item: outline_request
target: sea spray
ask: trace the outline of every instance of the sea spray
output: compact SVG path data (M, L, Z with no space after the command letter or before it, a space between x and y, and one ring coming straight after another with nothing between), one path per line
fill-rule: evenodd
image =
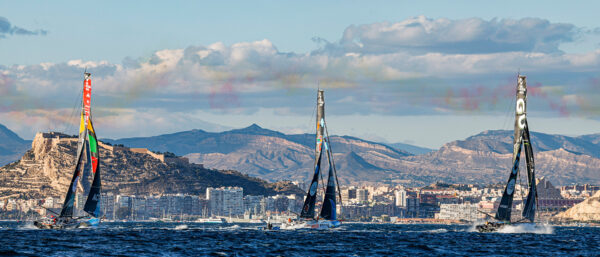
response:
M547 224L522 223L520 224L506 225L498 230L499 233L522 233L543 234L553 234L554 230L555 229L551 226Z

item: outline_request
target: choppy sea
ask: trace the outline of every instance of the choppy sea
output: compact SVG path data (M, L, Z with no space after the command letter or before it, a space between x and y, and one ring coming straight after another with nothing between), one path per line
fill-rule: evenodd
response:
M355 224L348 223L337 229L326 231L261 231L256 224L235 224L209 225L194 223L147 223L139 222L117 223L103 223L97 228L56 231L35 229L31 224L20 222L0 222L0 256L422 256L488 256L518 255L555 256L600 256L600 227L514 227L498 233L475 233L472 226L446 225Z

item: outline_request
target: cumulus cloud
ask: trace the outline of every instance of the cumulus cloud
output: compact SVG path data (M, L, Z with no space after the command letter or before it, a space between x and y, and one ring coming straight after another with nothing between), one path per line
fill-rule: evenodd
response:
M598 109L597 72L600 68L600 49L585 53L563 53L557 50L560 43L573 41L580 29L570 24L559 24L533 18L517 20L486 20L476 19L454 20L418 17L395 23L379 23L348 27L340 41L309 53L282 52L269 39L225 45L219 42L208 45L191 46L184 49L162 49L149 56L124 59L120 64L103 61L73 60L61 63L44 63L29 65L0 66L0 91L4 96L0 106L0 113L11 113L16 118L44 116L42 110L67 110L80 93L83 69L92 72L94 104L114 111L94 113L100 123L112 119L108 124L126 124L115 131L129 127L129 119L145 119L145 126L151 129L173 130L179 124L192 124L186 113L195 112L235 115L252 115L266 108L282 116L309 114L313 108L314 92L317 86L327 89L328 112L339 114L385 115L460 114L467 112L494 114L504 111L514 97L515 77L519 69L529 76L531 100L528 110L542 112L550 116L597 113L589 110ZM59 120L65 111L48 116Z
M385 22L360 25L353 25L346 28L341 39L335 43L327 43L321 51L329 51L337 54L350 52L376 54L403 51L411 51L472 54L477 53L492 53L517 51L550 53L559 52L558 46L562 43L574 41L581 30L571 24L561 23L552 23L547 20L536 18L524 18L519 20L507 19L500 19L484 20L480 18L474 18L454 20L444 18L432 19L423 16L419 16L402 21L393 23Z
M9 22L9 20L4 17L0 16L0 38L6 38L7 35L46 35L48 31L44 30L36 30L34 31L25 29L20 27L14 26Z

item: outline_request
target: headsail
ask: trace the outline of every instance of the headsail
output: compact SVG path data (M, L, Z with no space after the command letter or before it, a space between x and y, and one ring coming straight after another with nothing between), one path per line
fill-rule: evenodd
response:
M80 175L79 177L80 172L83 148L77 153L77 164L69 187L63 203L63 207L60 214L60 217L73 217L74 204L75 194L77 189L77 185Z
M317 107L316 130L316 138L315 161L315 169L313 177L301 212L300 217L305 218L315 218L315 213L314 209L315 205L317 192L318 188L318 179L320 172L320 167L322 155L323 144L324 128L324 104L323 91L319 89L317 100Z
M300 217L305 218L314 218L315 210L315 206L317 194L318 186L318 180L320 169L321 154L319 151L319 155L317 158L317 163L315 169L314 175L312 180L301 212Z
M95 217L99 216L100 212L99 203L100 199L101 183L99 160L98 146L97 139L91 118L90 119L88 126L89 149L91 154L91 158L90 160L93 176L93 180L86 202L84 206L84 211Z
M502 221L510 221L511 217L511 213L515 187L519 169L520 158L521 146L520 139L518 144L514 143L516 148L514 151L513 166L506 186L499 206L496 214L495 219Z

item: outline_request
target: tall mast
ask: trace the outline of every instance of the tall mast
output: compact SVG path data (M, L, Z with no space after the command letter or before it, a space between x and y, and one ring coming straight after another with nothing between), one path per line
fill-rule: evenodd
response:
M83 95L82 104L82 109L80 117L80 125L77 150L77 162L73 174L72 179L63 203L63 207L60 214L60 217L72 217L73 215L75 194L77 189L77 185L81 176L82 160L87 134L87 130L90 112L91 94L91 82L89 73L85 73L84 76Z
M91 73L85 73L84 88L84 93L86 93L84 100L86 102L85 111L87 119L86 127L87 135L87 149L88 157L87 161L90 165L93 176L92 184L86 201L83 210L95 217L99 216L100 212L100 207L99 205L100 199L101 181L99 163L99 151L98 142L92 120L91 109Z
M325 118L324 103L324 94L323 90L318 90L317 102L317 106L316 127L316 138L315 161L315 168L317 164L316 162L321 154L324 135L324 127L325 123L324 118Z
M501 221L505 221L510 222L511 218L512 205L513 201L516 182L518 175L521 150L523 139L523 132L526 127L526 85L525 76L518 75L518 79L516 97L515 122L514 129L512 169L496 214L495 218Z
M315 208L316 198L318 186L318 178L320 174L320 168L321 164L323 143L324 125L324 104L323 91L319 89L317 97L317 106L316 129L316 138L315 159L314 172L312 180L307 193L300 216L302 218L315 218Z
M334 166L332 153L329 144L330 144L328 135L325 137L324 133L327 127L324 118L324 102L323 91L319 90L318 100L319 106L317 114L318 129L322 130L316 133L321 133L321 138L323 138L323 145L327 154L329 167L328 174L327 184L325 189L323 202L321 212L319 216L324 219L329 220L337 220L336 209L336 195L335 191L336 178L334 170Z
M518 124L523 131L523 142L526 158L527 177L528 181L529 190L524 207L522 214L523 217L530 220L533 223L535 219L535 214L537 207L537 193L535 177L535 173L534 156L530 136L528 123L526 117L526 76L520 76L520 84L522 84L522 89L524 92L524 105L522 117L523 121Z

